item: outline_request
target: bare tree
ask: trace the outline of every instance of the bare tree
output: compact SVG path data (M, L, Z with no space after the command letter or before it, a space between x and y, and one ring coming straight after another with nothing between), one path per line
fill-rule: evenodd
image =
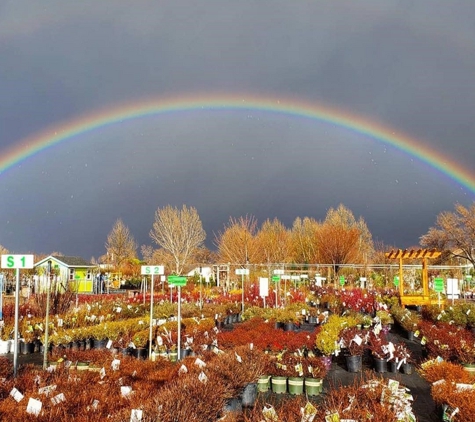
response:
M260 230L257 235L256 241L260 252L260 261L267 264L276 263L284 263L289 261L290 249L290 234L286 227L276 218L272 220L267 219L262 225Z
M150 235L153 241L167 251L172 255L175 263L175 271L178 275L182 273L185 265L189 263L197 249L203 245L206 235L197 211L194 207L187 208L184 204L181 210L175 207L169 205L163 208L158 208L155 214L155 220Z
M257 221L255 217L251 215L247 215L239 218L230 217L229 222L224 227L224 231L219 231L217 235L215 233L215 245L217 246L219 259L223 262L242 265L252 262L256 263L258 258L255 237L257 230Z
M303 218L297 217L294 222L291 230L292 258L293 262L298 263L312 263L316 261L318 249L317 236L316 235L320 225L315 219L307 217Z
M427 234L423 235L420 239L420 245L429 248L435 248L442 251L448 251L451 256L468 260L473 265L475 265L475 201L468 209L459 203L455 204L455 212L443 211L437 217L436 222L436 226L430 228Z
M118 219L112 229L108 236L105 246L107 253L109 263L113 263L119 270L129 259L136 258L136 253L137 245L127 226L125 226L121 219Z

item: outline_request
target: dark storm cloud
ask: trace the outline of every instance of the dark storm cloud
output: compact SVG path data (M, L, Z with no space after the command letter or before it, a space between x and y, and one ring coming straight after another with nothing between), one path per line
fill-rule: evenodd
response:
M14 0L0 5L0 127L1 148L45 128L97 109L148 98L217 93L246 93L322 103L379 122L402 132L470 168L475 154L473 148L475 92L472 81L475 70L475 6L472 1L300 1L253 1L101 2L26 1ZM88 257L103 253L104 241L116 218L122 218L140 243L150 243L148 236L156 206L189 204L197 207L208 235L208 244L231 215L255 214L260 220L277 217L290 227L295 217L309 215L322 220L328 208L344 203L357 216L363 216L375 238L403 247L416 245L440 211L452 209L454 202L471 203L474 195L423 163L381 143L328 124L258 112L187 112L139 120L86 134L42 152L0 177L0 243L11 250L75 253Z

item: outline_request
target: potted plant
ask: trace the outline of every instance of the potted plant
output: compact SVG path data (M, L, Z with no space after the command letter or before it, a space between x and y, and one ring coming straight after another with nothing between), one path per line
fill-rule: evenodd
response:
M420 318L417 313L409 310L406 310L402 315L398 322L406 332L408 336L408 339L412 341L414 338L414 333L417 331Z
M381 334L377 334L373 331L370 331L368 335L368 349L370 350L374 360L375 368L377 372L386 372L387 370L388 344L387 340Z
M339 340L340 331L342 330L343 318L334 314L328 318L327 322L321 325L319 330L316 335L315 340L315 345L317 349L321 354L328 369L331 367L331 356L338 353L340 349Z
M400 342L396 344L395 343L392 359L387 361L391 368L390 372L395 372L401 369L403 373L408 374L412 374L414 361L411 352L404 342Z
M362 356L366 346L367 331L363 331L355 327L350 327L342 330L340 334L340 344L344 352L348 371L351 372L360 372L362 369Z

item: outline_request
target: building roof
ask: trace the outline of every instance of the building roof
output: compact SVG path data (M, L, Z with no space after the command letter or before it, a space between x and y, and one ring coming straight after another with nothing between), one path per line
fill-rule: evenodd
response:
M61 263L68 267L94 267L94 265L89 262L81 257L73 256L52 256L52 255L36 263L35 266L40 265L52 259Z

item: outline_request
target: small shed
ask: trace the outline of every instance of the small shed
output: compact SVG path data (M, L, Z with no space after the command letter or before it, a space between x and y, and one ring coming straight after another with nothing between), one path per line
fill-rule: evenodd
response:
M51 280L56 289L65 291L68 290L80 293L93 293L93 284L94 280L93 271L96 266L81 257L73 256L55 256L51 255L36 263L35 266L38 275L35 279L35 291L44 291L46 287L46 282L48 275L48 262L51 261Z

